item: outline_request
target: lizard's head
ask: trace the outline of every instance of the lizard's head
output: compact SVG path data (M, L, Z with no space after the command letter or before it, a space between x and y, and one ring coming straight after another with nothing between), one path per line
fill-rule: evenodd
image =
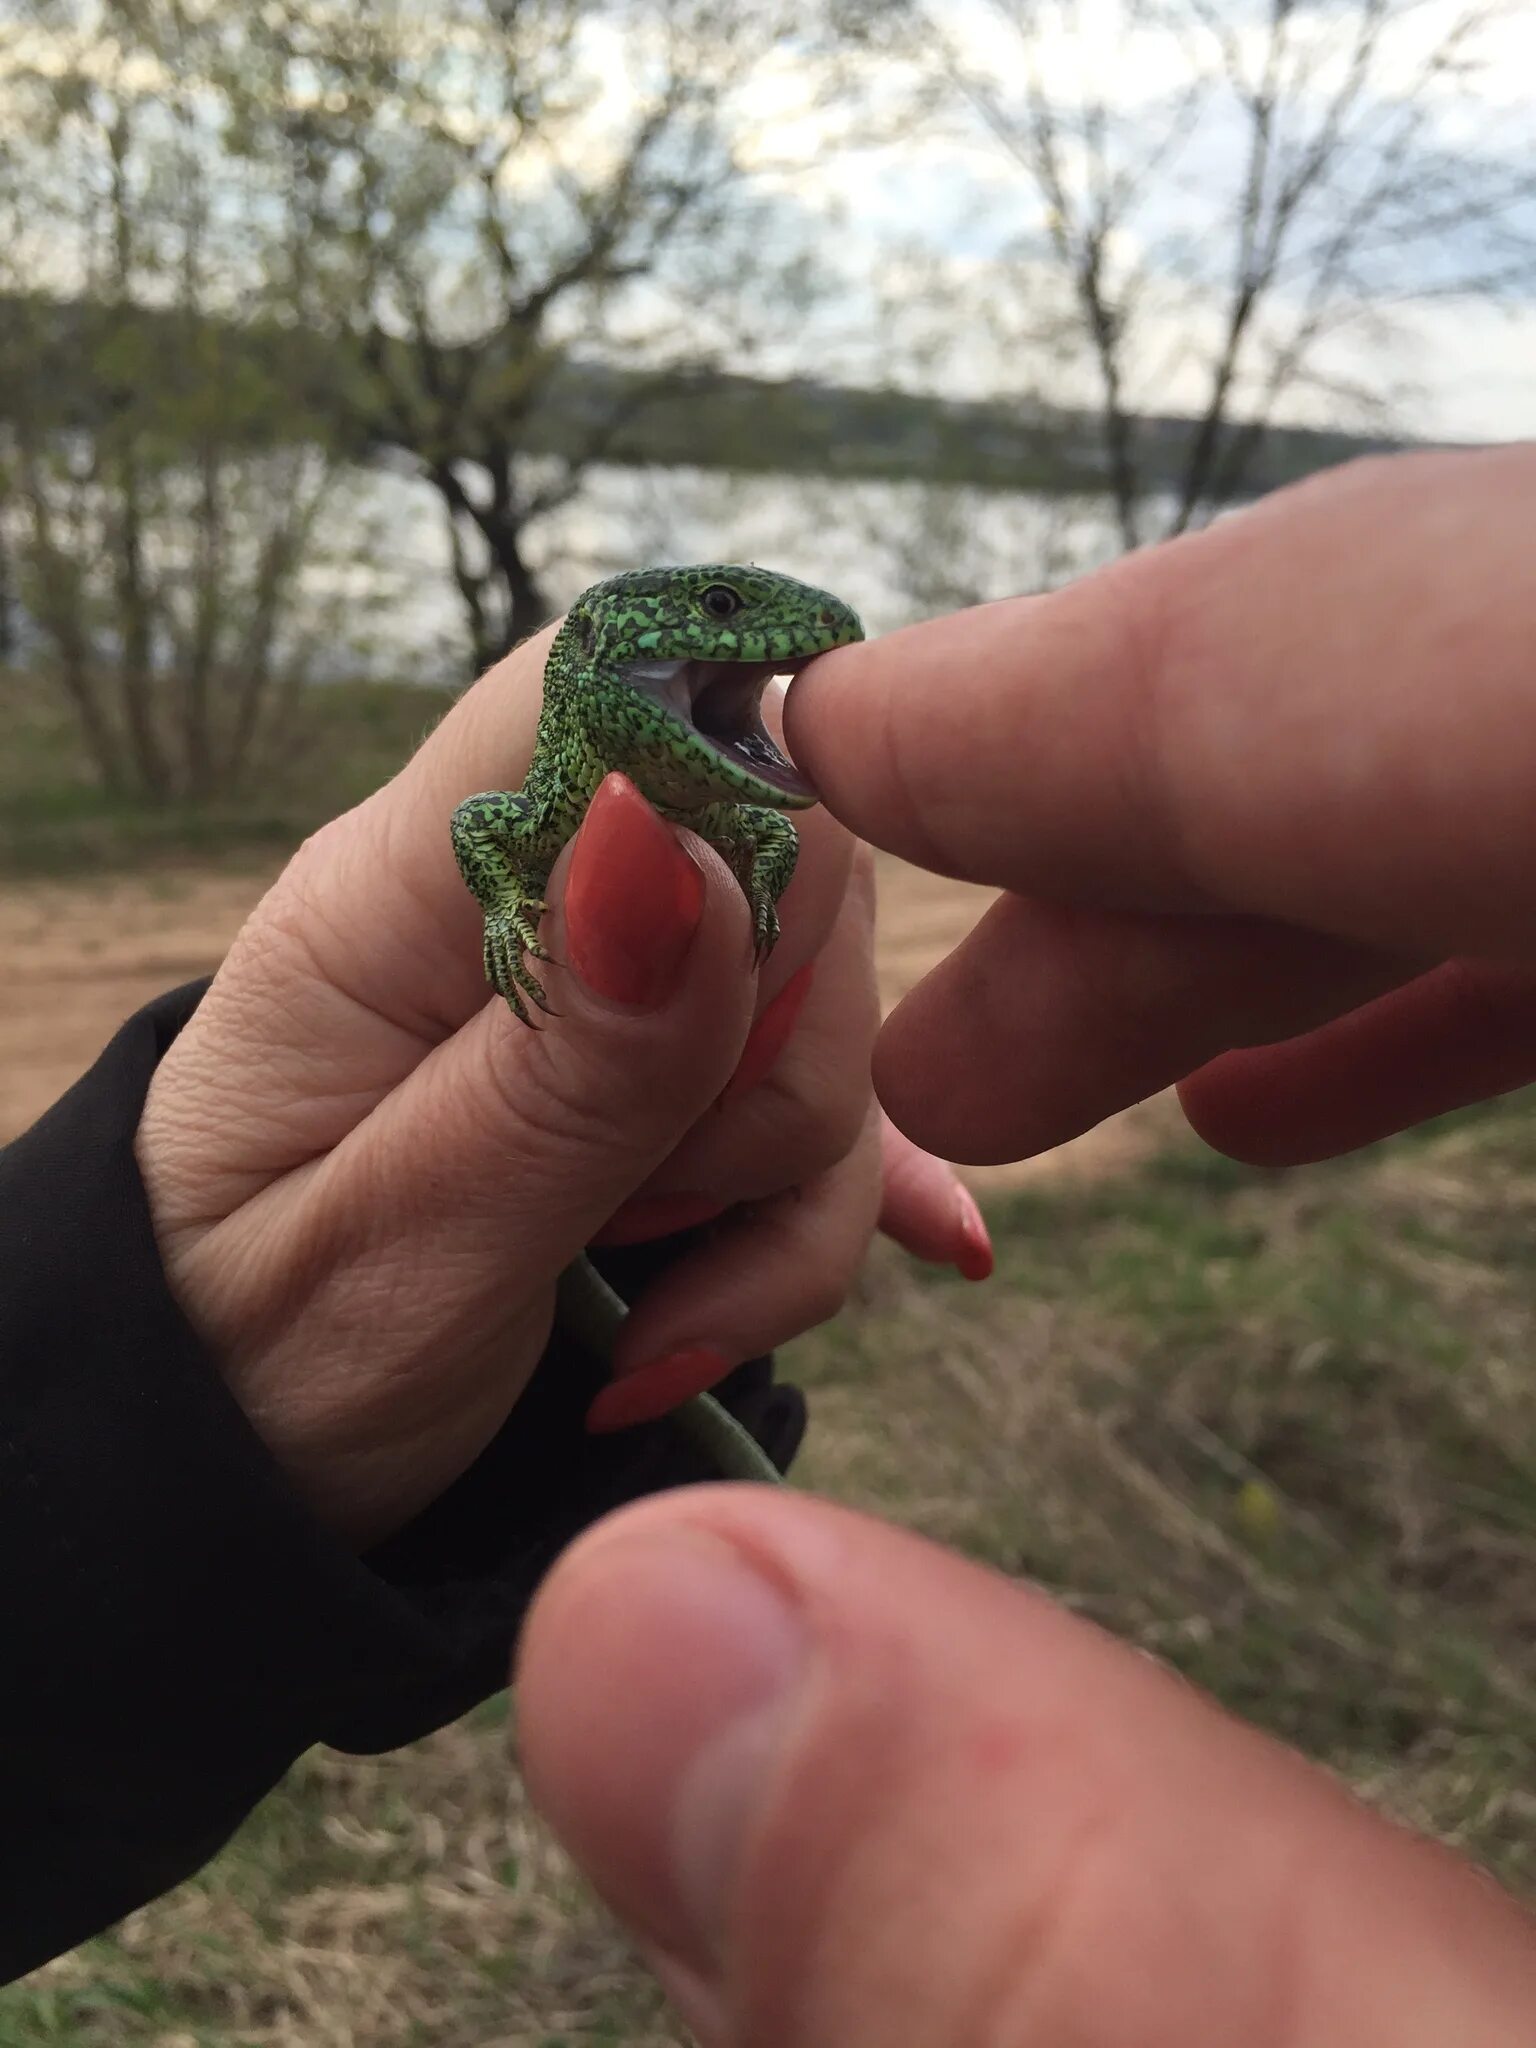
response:
M645 761L647 794L686 808L724 799L794 810L815 803L815 794L764 727L760 701L771 678L792 672L817 654L863 639L862 623L846 604L823 590L753 566L706 565L623 574L589 588L576 602L565 625L584 669L619 679L624 690L593 715L616 728L611 735L633 759L637 746Z

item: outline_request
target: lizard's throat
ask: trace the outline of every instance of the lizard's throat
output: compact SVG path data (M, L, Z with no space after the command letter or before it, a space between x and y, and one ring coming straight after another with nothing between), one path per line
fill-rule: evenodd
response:
M631 664L625 671L627 680L729 768L798 804L814 801L815 792L771 737L763 723L760 701L773 677L794 671L796 662L758 663L682 659Z

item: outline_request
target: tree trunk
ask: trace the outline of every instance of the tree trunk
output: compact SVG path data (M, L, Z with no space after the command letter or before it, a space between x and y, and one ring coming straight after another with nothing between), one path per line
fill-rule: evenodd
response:
M0 662L8 662L16 656L18 639L17 620L18 605L16 590L14 551L4 531L0 527Z
M199 453L201 492L196 521L196 585L192 599L192 622L184 655L181 717L187 794L197 801L212 795L216 779L210 712L210 688L219 639L223 559L218 453L205 442Z
M481 673L549 620L553 610L538 576L525 560L521 544L524 524L509 486L509 471L493 476L494 494L490 505L475 504L451 464L439 463L431 466L428 476L447 507L453 569L470 632L474 674ZM465 529L472 526L489 554L489 566L482 571L471 562L464 546Z
M56 655L60 683L78 717L88 753L103 788L116 791L128 783L125 755L93 680L93 653L79 567L56 541L52 513L35 447L25 438L21 445L21 480L31 524L28 551L36 586L37 621Z
M240 787L250 764L273 687L272 657L282 604L297 552L293 533L282 527L265 539L257 572L249 624L238 654L238 692L235 713L218 779L219 788L228 792Z
M493 659L510 650L547 623L552 614L552 608L538 576L527 564L520 547L521 537L517 521L494 522L483 531L499 576L505 587L503 643Z
M118 515L108 536L108 545L114 552L114 577L121 644L118 666L120 705L132 763L142 793L154 802L164 801L172 792L172 775L156 723L154 696L152 604L144 571L144 539L139 475L134 457L125 451L119 458L114 482L119 501Z

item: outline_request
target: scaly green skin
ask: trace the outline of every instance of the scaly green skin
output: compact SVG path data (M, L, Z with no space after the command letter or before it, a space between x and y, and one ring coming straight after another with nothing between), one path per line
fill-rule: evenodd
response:
M805 786L783 788L752 769L787 765L772 752L724 754L635 679L635 667L678 661L787 666L863 637L858 616L827 592L752 566L706 565L623 574L589 588L574 604L550 648L534 755L521 791L486 792L469 798L455 811L451 834L460 872L485 912L484 960L487 977L523 1023L529 1021L525 1002L547 1011L546 995L524 957L546 958L537 933L549 872L607 773L623 771L664 816L685 822L720 851L748 896L758 957L769 952L778 937L776 906L794 871L799 842L788 812L816 801ZM777 1482L778 1473L749 1434L718 1403L702 1395L674 1412L680 1427L726 1476ZM563 1326L607 1360L626 1309L583 1257L562 1276L558 1314ZM718 615L722 590L737 602L727 617Z
M524 957L546 958L537 934L549 872L607 773L623 771L665 817L685 822L720 851L747 894L759 956L770 950L778 935L776 905L793 873L799 843L787 811L810 806L815 795L778 788L743 760L727 757L632 678L636 667L676 661L789 665L863 637L858 617L836 597L790 578L741 565L708 565L622 574L591 587L573 605L550 648L534 756L521 790L485 792L468 798L453 815L453 845L462 875L485 912L484 958L487 978L524 1022L527 1002L546 1011L544 992ZM738 602L728 616L715 616L704 599L725 590Z

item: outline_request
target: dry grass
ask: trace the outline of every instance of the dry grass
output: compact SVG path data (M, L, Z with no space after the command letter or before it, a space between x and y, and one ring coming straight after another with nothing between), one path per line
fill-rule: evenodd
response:
M96 2044L141 2043L163 2048L416 2048L554 2048L560 2043L669 2048L677 2041L659 1996L525 1806L510 1767L503 1702L405 1751L384 1758L350 1758L316 1752L304 1759L226 1853L196 1882L129 1918L108 1938L54 1964L0 1999L0 2042L7 2048L96 2048Z
M821 1490L883 1511L1052 1590L1342 1772L1379 1804L1463 1846L1516 1888L1536 1895L1536 1318L1536 1096L1526 1096L1340 1165L1275 1178L1248 1174L1185 1145L1124 1179L1028 1189L993 1207L1001 1274L988 1290L918 1272L887 1251L872 1259L859 1300L838 1325L798 1345L789 1368L811 1386L815 1426L802 1477ZM663 2048L683 2041L646 1978L521 1805L508 1765L506 1719L496 1704L433 1739L384 1760L308 1757L200 1879L0 1998L0 2048L371 2048Z

